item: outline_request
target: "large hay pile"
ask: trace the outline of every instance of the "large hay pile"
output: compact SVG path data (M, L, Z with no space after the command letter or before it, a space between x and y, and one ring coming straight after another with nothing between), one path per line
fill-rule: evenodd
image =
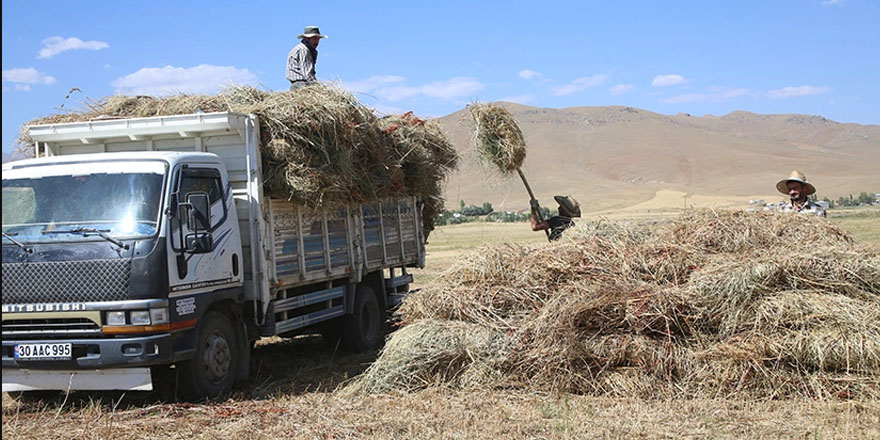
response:
M392 336L378 361L348 388L353 392L380 392L437 385L460 387L510 387L604 395L658 397L747 395L757 397L807 396L880 397L880 256L853 243L845 233L823 219L786 214L702 211L653 228L605 222L583 224L570 231L560 241L541 245L506 245L474 251L404 303L399 315L407 324Z
M206 112L227 111L259 115L263 149L264 183L267 194L315 207L408 195L420 196L425 202L424 218L429 231L433 217L443 208L442 184L447 173L457 166L458 157L454 148L437 124L420 120L410 114L380 118L346 91L330 86L316 85L287 92L268 92L249 87L232 87L216 95L182 95L162 97L115 95L89 104L85 110L54 115L32 121L26 125L84 121L109 117L144 117ZM18 142L32 149L33 142L23 129Z
M522 166L526 156L525 143L521 129L508 111L499 105L493 104L482 104L476 103L469 106L475 129L474 146L480 156L493 164L504 174L512 173Z

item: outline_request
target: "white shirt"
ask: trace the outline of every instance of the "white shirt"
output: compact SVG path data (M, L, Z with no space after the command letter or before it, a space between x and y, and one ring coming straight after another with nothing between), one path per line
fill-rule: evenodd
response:
M825 209L820 205L812 201L807 200L805 204L799 208L795 207L793 202L789 204L783 206L779 211L786 212L795 212L805 214L811 214L819 216L826 217L827 215Z

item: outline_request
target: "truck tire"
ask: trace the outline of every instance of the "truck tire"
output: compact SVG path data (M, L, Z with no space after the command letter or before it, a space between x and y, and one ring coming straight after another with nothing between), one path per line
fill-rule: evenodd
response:
M369 286L359 284L355 296L353 314L345 316L343 340L346 348L351 351L361 352L379 348L384 340L382 332L384 320L375 294Z
M214 400L222 399L231 391L236 379L237 366L240 354L238 348L238 337L230 320L225 314L215 311L210 311L202 320L198 329L198 336L195 356L190 360L181 363L178 379L178 388L182 398L189 401Z

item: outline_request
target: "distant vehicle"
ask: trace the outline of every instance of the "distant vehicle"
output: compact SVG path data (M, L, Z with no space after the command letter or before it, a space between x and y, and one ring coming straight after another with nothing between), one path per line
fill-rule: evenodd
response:
M407 267L424 267L425 249L420 200L413 197L391 198L318 210L263 195L259 125L255 116L223 112L30 126L28 131L41 158L3 164L2 391L61 390L151 390L155 374L176 374L180 394L189 399L216 398L228 394L236 380L248 378L251 347L259 337L318 330L329 336L339 336L348 348L359 351L377 348L384 339L383 326L390 310L401 302L413 279Z

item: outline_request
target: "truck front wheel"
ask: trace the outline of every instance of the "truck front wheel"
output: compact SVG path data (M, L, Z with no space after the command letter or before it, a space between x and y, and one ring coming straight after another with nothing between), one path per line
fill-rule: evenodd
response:
M355 296L353 314L345 316L343 340L347 349L357 352L368 351L379 347L383 340L383 335L381 330L383 326L383 317L375 294L369 286L359 284Z
M236 367L240 355L237 342L237 336L228 317L223 313L212 311L205 316L199 326L197 345L194 359L181 363L178 379L178 385L182 396L187 400L196 401L204 399L215 400L225 397L231 390L234 384L236 376Z

